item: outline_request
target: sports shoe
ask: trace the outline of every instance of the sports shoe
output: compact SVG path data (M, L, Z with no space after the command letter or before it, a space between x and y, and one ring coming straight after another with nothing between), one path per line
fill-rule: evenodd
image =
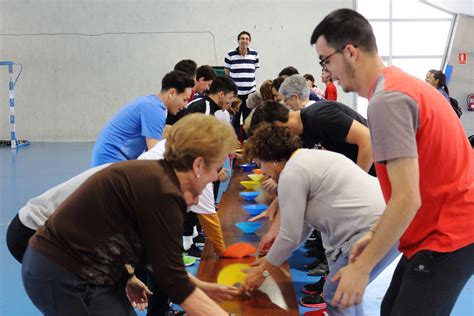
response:
M318 309L326 308L327 305L326 304L322 296L320 295L310 295L303 298L299 301L300 305L311 308L320 308Z
M202 251L194 244L192 244L190 248L186 251L186 255L194 257L198 260L202 259L201 258Z
M304 285L304 286L302 291L307 294L314 295L318 295L322 294L324 285L326 280L325 276L324 278L323 276L318 282Z
M316 239L312 239L314 240L306 240L304 244L304 247L308 249L315 248L318 242Z
M199 235L194 238L193 239L193 243L198 247L204 247L205 243L205 236L201 234L197 234Z
M183 316L185 315L185 311L176 309L174 306L174 304L170 303L170 307L169 307L168 311L167 311L162 315L165 316Z
M310 276L323 276L329 273L329 269L327 264L321 262L318 266L308 271L307 275Z
M196 261L196 258L195 257L191 257L184 254L183 255L183 262L186 267L193 265Z
M318 231L314 230L313 231L309 237L307 239L308 241L315 240L317 237L317 232Z
M305 252L305 256L310 257L315 257L324 258L325 256L325 254L320 252L319 249L315 248L310 248Z
M311 263L307 264L304 265L304 269L309 270L311 270L317 267L317 266L323 262L320 258L316 257Z

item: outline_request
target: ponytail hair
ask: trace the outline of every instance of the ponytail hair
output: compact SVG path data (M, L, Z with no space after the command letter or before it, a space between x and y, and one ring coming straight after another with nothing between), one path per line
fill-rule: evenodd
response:
M446 76L440 71L434 71L433 74L434 79L437 80L437 88L440 88L444 90L447 94L449 97L449 90L446 83Z

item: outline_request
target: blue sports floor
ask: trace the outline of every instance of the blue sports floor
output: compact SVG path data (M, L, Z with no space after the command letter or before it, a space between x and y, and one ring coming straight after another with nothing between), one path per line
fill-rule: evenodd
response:
M21 148L15 151L8 148L0 148L0 265L1 269L0 280L0 316L35 316L40 314L31 303L25 293L21 281L20 266L10 255L5 243L6 230L10 221L27 200L66 180L88 168L93 143L34 143L29 146ZM379 315L379 305L391 278L391 266L368 287L364 301L366 315ZM302 297L301 289L305 283L316 282L318 278L307 277L302 265L312 260L303 256L303 252L299 249L290 260L291 271L298 299ZM474 281L472 277L460 296L452 313L453 316L474 316ZM310 309L301 309L302 314Z

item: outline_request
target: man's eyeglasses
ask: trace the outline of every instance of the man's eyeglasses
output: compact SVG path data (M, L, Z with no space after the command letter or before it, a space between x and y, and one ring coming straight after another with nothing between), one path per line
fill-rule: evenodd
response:
M320 59L319 63L321 67L325 70L326 69L326 65L329 61L330 58L337 53L343 52L341 51L346 47L344 46L345 47L335 50L335 51L324 58L320 58Z
M328 64L330 58L337 53L341 53L347 46L347 45L351 45L349 44L347 44L345 45L339 49L335 50L335 51L324 58L320 58L320 59L319 63L322 68L327 71L326 65ZM355 48L359 47L357 45L353 45L354 49Z

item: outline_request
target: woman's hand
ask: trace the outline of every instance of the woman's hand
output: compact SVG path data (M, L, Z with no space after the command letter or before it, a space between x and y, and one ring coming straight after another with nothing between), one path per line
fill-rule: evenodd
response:
M144 283L135 276L129 278L126 285L126 295L130 302L133 307L137 307L140 311L144 311L148 305L148 299L147 295L151 295L153 294Z
M258 215L257 215L253 217L248 220L250 222L256 221L262 219L266 217L269 217L269 214L268 209L264 211Z
M272 245L276 238L277 234L275 234L271 231L268 231L261 239L258 248L258 254L267 254L270 249Z
M239 291L242 294L253 291L258 289L265 279L265 278L262 274L261 270L260 265L256 265L258 266L251 267L250 269L242 269L242 272L248 273L247 274L246 278Z
M210 298L219 303L224 301L233 299L239 292L239 289L235 287L231 286L220 285L216 283L212 283L201 281L200 288L202 290L207 294Z
M270 221L273 221L275 216L278 214L279 208L278 204L278 200L276 197L270 204L267 209L258 215L251 218L247 221L255 221L263 218L268 217Z

